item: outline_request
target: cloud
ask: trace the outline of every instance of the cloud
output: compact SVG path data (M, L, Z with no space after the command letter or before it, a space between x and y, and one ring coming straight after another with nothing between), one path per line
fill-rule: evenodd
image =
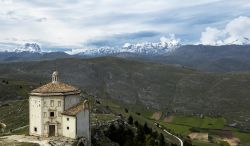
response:
M205 31L206 32L202 32L200 41L201 41L202 44L209 45L219 45L223 43L220 39L220 38L224 36L224 35L223 31L219 30L215 28L207 27Z
M37 21L40 22L44 22L48 19L45 17L41 17L43 18L38 18Z
M145 40L143 41L150 40L152 41L155 37L155 39L159 39L160 35L161 36L163 35L159 32L149 31L139 31L141 32L127 33L115 34L107 37L105 38L96 39L90 40L87 42L86 43L87 46L99 47L106 46L120 46L125 43L128 42L135 42Z
M250 42L250 19L249 17L241 16L239 17L234 19L226 24L225 28L221 29L214 28L210 27L207 27L205 31L201 33L201 37L200 40L201 44L210 45L214 45L233 44L240 44L238 45L245 44L249 44Z
M250 17L242 17L242 16L233 20L226 25L225 31L228 35L224 42L227 43L229 43L233 41L236 41L236 43L243 43L247 40L245 39L250 39Z
M173 33L186 42L197 42L200 37L200 33L207 27L219 29L231 20L239 16L245 16L250 17L250 6L248 0L235 1L233 0L204 0L200 1L180 0L144 0L143 2L140 0L93 0L89 1L75 0L61 0L52 3L50 0L0 0L0 42L19 44L23 44L27 42L36 42L49 49L57 48L80 48L89 47L86 45L94 45L98 46L107 45L118 45L126 42L145 41L153 41L157 40L162 36ZM4 50L6 45L2 45L0 50ZM12 47L8 44L8 49ZM9 39L10 38L15 38L15 40ZM209 12L203 10L209 10Z

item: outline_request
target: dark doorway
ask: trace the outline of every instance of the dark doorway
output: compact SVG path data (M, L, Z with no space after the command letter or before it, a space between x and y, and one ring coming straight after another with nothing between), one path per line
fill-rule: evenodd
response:
M49 125L49 136L55 136L55 125Z

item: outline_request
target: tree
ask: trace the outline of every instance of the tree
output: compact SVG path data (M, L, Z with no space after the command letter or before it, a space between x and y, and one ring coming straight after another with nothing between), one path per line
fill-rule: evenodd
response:
M146 142L145 141L145 133L142 126L140 124L137 128L137 131L136 140L142 143Z
M165 141L164 135L161 133L158 138L159 140L159 146L165 146L166 142Z
M147 123L145 123L143 127L145 134L150 134L152 131L152 129L148 127Z
M127 108L124 109L126 114L127 112L128 114L128 109Z
M109 139L113 141L118 143L120 139L118 133L117 127L113 124L111 124L108 129L105 133L106 136L110 138Z
M153 139L157 139L158 135L159 136L157 132L156 131L152 131L154 132L151 132L151 136L155 138Z
M125 127L124 126L120 124L118 127L116 134L117 139L117 143L118 142L120 146L124 146L124 144L126 140L126 136Z
M155 141L154 137L150 136L152 135L148 135L146 136L145 145L148 146L155 146L156 145L156 141Z
M135 145L134 142L134 133L131 129L127 128L129 129L126 129L125 133L126 139L124 145L125 146L131 146Z
M133 117L131 116L129 116L128 120L128 124L133 125Z
M135 121L134 124L136 127L139 127L139 125L138 121Z

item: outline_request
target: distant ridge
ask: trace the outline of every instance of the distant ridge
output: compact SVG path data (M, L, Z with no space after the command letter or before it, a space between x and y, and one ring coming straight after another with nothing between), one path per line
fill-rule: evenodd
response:
M212 72L221 72L250 71L250 45L223 45L219 46L203 45L181 45L179 41L172 39L161 39L161 41L157 43L149 43L151 42L144 43L126 44L121 48L103 47L96 49L87 49L83 52L71 55L65 52L47 52L43 51L39 45L35 43L28 43L19 49L17 49L14 51L8 51L0 52L0 62L25 61L29 61L50 60L62 58L89 58L105 56L112 56L130 59L155 62L166 64L175 64L188 67L193 68L200 70Z

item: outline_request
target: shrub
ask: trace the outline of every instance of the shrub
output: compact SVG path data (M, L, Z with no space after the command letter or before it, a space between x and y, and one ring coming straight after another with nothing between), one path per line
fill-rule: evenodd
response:
M131 116L129 116L128 120L128 124L133 125L133 117Z

